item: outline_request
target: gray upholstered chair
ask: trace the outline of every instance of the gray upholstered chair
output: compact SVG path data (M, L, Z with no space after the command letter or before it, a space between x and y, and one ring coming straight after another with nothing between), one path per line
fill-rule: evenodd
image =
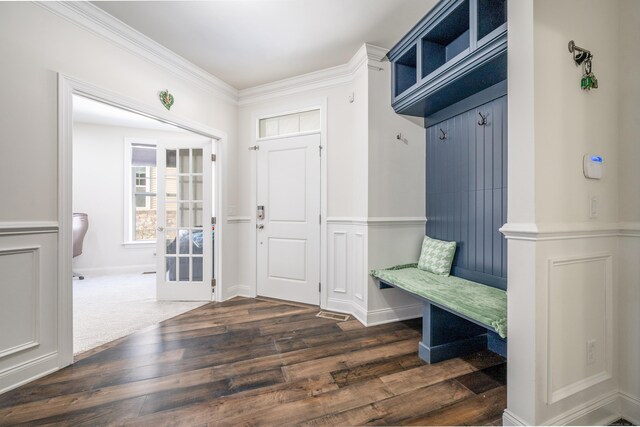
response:
M73 259L82 254L83 248L83 241L85 236L88 229L88 215L85 213L73 213L72 226ZM73 273L73 277L78 277L81 281L85 277L74 272Z

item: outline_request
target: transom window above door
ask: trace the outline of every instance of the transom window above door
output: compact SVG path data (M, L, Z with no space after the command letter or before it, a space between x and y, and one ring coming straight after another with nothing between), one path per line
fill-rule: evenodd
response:
M320 113L320 109L314 109L305 111L276 116L259 119L259 126L258 138L265 138L294 135L320 131L321 124Z

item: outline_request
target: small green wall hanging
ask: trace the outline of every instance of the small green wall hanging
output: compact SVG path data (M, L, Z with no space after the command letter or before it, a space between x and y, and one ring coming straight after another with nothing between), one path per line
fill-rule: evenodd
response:
M174 103L174 99L173 95L170 94L168 90L164 90L164 91L159 92L159 98L164 107L169 111L171 107Z

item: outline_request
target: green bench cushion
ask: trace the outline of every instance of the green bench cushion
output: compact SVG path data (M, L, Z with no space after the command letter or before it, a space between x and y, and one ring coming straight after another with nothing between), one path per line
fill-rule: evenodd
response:
M444 308L467 317L495 330L502 338L506 338L507 332L507 296L505 291L492 287L453 276L442 276L418 269L416 264L407 264L380 270L372 270L370 274L375 277L394 286L424 298Z

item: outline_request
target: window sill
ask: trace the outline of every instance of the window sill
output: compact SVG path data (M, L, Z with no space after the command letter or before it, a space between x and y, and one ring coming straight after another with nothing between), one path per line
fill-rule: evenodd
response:
M154 241L130 241L128 242L124 242L123 245L125 248L129 249L133 248L138 249L156 248L156 242Z

